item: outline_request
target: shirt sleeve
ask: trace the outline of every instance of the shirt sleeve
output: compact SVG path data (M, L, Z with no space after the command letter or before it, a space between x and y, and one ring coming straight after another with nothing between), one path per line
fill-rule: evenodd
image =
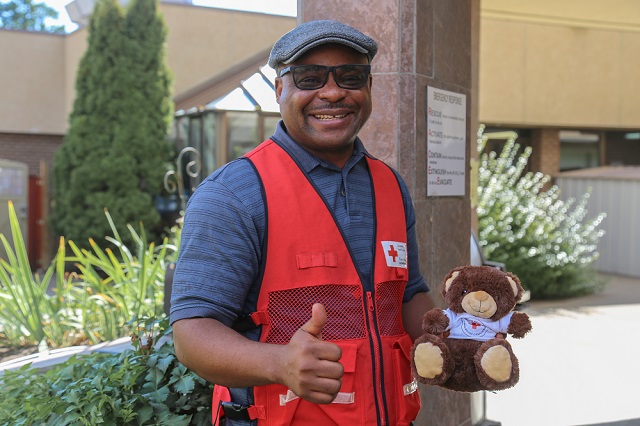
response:
M265 224L264 206L259 179L247 160L237 160L230 163L203 181L189 200L184 218L179 256L173 280L170 315L171 323L184 318L205 317L213 318L230 327L246 306L255 305L257 294L252 290L259 273L262 245L262 237Z
M445 331L449 331L452 330L456 321L456 313L447 308L448 309L443 309L442 311L448 318L449 319L449 323Z

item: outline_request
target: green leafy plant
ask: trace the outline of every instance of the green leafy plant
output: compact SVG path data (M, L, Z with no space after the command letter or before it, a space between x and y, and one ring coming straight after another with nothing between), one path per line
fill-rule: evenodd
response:
M61 239L59 248L51 264L42 276L32 273L24 241L13 203L9 200L8 207L10 227L12 234L12 245L4 234L0 236L8 260L0 259L0 329L5 341L14 346L35 345L58 347L73 344L79 337L75 324L75 312L71 307L76 293L69 278L64 276L65 247L64 240ZM47 291L53 279L56 285L51 288L51 294Z
M167 248L169 254L167 258L167 262L177 262L178 257L180 248L180 244L183 222L183 216L180 216L175 223L170 229L169 233L168 238L164 244Z
M128 323L132 318L159 317L162 313L164 294L164 276L167 262L175 257L176 244L170 244L167 237L165 243L157 247L152 243L148 243L142 226L139 234L129 225L130 239L136 243L131 248L125 245L108 212L104 211L113 235L106 238L116 249L102 249L94 241L90 241L91 251L81 249L71 241L67 242L73 253L67 254L65 239L61 238L59 247L54 260L42 276L32 273L20 227L13 205L9 202L9 215L12 233L12 245L3 234L0 238L8 260L0 259L0 339L6 345L15 346L38 345L42 349L64 347L88 342L93 344L126 336L130 332ZM69 263L74 263L78 272L66 273L65 266ZM174 231L179 232L179 226Z
M91 251L79 248L73 241L69 241L69 245L74 255L66 258L68 262L73 262L79 270L78 279L84 289L85 299L81 305L83 312L81 328L92 338L100 340L110 340L127 334L126 324L131 318L158 317L162 311L164 291L164 275L168 256L173 247L166 241L157 248L153 242L148 244L142 224L140 233L136 232L131 225L127 225L130 235L129 240L134 242L134 247L129 248L124 243L108 211L104 210L114 237L105 237L116 247L116 254L111 248L101 249L95 241L90 240Z
M173 345L167 320L145 319L134 325L135 332L133 336L134 348L117 355L102 353L75 356L42 374L27 366L15 371L7 371L2 378L3 385L0 389L0 424L23 425L202 425L211 425L211 400L212 386L178 362Z
M481 127L478 136L478 150L481 154L479 173L477 214L479 223L479 240L486 258L506 263L507 269L519 276L525 288L530 290L533 298L559 298L591 293L601 288L603 283L593 271L592 264L598 257L597 244L605 232L598 228L606 214L600 214L590 220L586 220L588 193L579 200L561 200L559 187L553 185L546 189L551 178L540 173L523 173L532 150L529 146L520 153L520 146L516 142L517 134L508 137L501 153L483 152L488 138Z

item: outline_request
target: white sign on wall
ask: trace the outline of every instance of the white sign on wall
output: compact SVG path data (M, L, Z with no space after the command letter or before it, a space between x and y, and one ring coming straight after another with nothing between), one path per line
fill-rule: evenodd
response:
M465 95L428 86L427 111L427 196L465 196L466 169L465 165L466 149L466 95Z

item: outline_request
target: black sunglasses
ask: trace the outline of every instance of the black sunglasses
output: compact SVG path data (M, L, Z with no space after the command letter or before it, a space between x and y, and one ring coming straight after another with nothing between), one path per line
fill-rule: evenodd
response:
M334 80L338 87L345 89L359 89L363 87L367 84L370 73L371 66L362 64L348 64L344 65L333 66L311 65L288 66L280 71L279 77L282 77L285 73L291 72L294 84L299 90L316 90L322 88L327 82L329 73L332 72Z

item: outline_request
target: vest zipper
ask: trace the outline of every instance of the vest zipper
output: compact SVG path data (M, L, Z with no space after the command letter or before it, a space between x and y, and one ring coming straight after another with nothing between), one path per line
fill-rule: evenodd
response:
M372 292L366 292L367 306L367 320L373 354L372 359L374 392L376 407L379 415L378 424L384 426L387 424L386 419L387 415L385 409L383 386L382 377L383 372L381 354L381 344L379 338L379 333L377 329L375 317L376 315L374 302L373 301Z

